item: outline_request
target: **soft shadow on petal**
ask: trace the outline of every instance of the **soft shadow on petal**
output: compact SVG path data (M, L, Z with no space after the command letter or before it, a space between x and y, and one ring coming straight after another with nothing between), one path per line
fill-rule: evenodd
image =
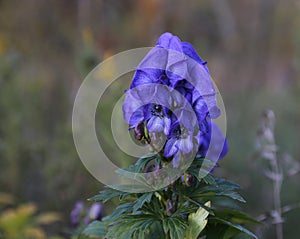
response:
M144 120L144 116L143 109L140 108L131 115L129 122L130 125L135 125Z
M130 88L133 88L140 85L148 84L157 83L157 80L163 72L163 70L148 68L150 69L139 69L135 72Z
M124 101L122 108L123 112L123 116L126 122L130 124L131 118L133 118L137 120L138 117L142 117L144 114L141 102L140 101L135 99L131 94L127 94ZM139 120L142 121L142 120L143 119ZM138 113L135 113L136 112Z
M206 117L208 113L208 109L206 105L206 103L200 96L197 101L193 104L193 107L199 123L200 123L204 120L205 120Z
M179 151L178 146L178 141L176 139L172 138L169 140L168 140L165 146L164 152L164 156L168 158L169 157L173 156L175 154Z
M169 134L170 130L171 123L171 119L170 119L166 117L164 117L164 134L167 135Z
M219 127L218 126L218 125L212 122L210 132L204 135L204 138L207 149L206 150L206 157L216 163L219 159L223 158L227 153L228 149L228 146L227 141L223 133Z
M137 69L148 69L153 68L151 69L165 70L167 65L168 59L168 50L163 48L157 47L153 47L146 56L141 62L138 66Z
M203 61L194 48L193 45L187 42L181 42L182 46L184 54L185 54L190 57L196 61L200 64L204 65L204 67L209 74L209 71L207 67L205 66L206 62L204 61Z
M181 151L182 151L186 154L187 154L192 151L193 147L193 141L191 137L186 137L188 138L182 139L180 141L180 147Z
M151 117L147 124L147 129L148 127L149 132L160 132L164 130L164 124L163 119L159 118L161 117L153 116L155 117Z
M178 168L180 159L180 153L178 152L174 157L172 161L172 163L174 168Z
M175 36L168 32L162 34L160 38L159 38L157 42L157 46L159 46L166 49L170 49L182 52L181 40L176 36Z

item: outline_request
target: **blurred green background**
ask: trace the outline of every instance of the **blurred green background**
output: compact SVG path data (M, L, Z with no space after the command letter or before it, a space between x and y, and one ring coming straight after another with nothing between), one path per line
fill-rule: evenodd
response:
M63 215L63 223L49 229L50 233L61 234L69 225L69 213L76 201L87 199L101 189L102 185L89 174L80 161L73 143L71 124L72 105L77 91L86 74L105 58L127 49L154 45L156 40L163 32L168 31L193 44L202 58L208 61L210 71L221 92L226 107L228 128L227 134L230 148L229 154L220 163L221 167L214 174L234 180L243 187L242 193L248 201L245 210L255 217L270 210L272 206L272 195L271 182L264 177L260 162L253 157L256 133L262 109L272 108L276 115L276 138L280 151L288 153L299 162L300 158L300 13L300 2L296 0L223 0L198 1L166 0L53 0L49 1L43 0L0 0L0 191L14 195L17 203L34 202L41 211L60 211ZM282 195L283 205L300 201L299 174L284 180ZM284 233L285 238L298 239L300 231L299 224L300 208L285 215ZM263 238L273 238L274 227L268 227Z

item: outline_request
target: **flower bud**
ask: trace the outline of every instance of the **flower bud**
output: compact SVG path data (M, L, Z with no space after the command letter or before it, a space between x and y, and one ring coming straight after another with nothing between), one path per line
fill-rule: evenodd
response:
M72 210L70 214L71 225L74 227L76 227L80 222L81 217L84 211L84 203L82 202L77 202Z
M102 204L98 203L95 203L87 210L86 215L83 221L85 225L87 225L93 221L96 220L101 220L102 218L103 207Z
M185 174L181 176L181 180L185 185L189 187L193 185L195 181L195 180L194 176L188 173L185 173Z
M144 122L139 122L141 123L138 123L136 127L134 129L134 135L135 139L139 140L139 141L143 139L145 137L144 126Z
M174 213L175 209L173 203L169 198L167 201L166 209L166 213L169 217L170 216Z
M90 219L93 220L101 220L102 217L103 207L100 203L94 203L90 208L89 213L89 215L88 213Z

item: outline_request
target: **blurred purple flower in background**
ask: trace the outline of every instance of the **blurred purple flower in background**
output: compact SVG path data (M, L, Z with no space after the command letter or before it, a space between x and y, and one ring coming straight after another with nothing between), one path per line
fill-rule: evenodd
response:
M77 202L72 210L70 214L70 218L72 227L76 227L80 222L80 220L82 216L83 213L84 215L84 203L82 202Z
M77 227L83 224L86 225L95 220L101 220L103 215L103 208L102 204L98 203L93 203L90 207L86 207L86 205L82 202L80 201L76 203L70 214L71 226L73 227Z
M101 219L103 215L102 216L103 212L103 208L102 204L98 203L94 203L94 205L93 203L89 210L88 215L91 221L94 220L99 220Z

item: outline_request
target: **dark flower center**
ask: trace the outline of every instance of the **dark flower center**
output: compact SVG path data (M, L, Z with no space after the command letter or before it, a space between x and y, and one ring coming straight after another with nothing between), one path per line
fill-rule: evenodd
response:
M173 130L172 136L178 140L180 139L184 139L188 137L189 134L187 129L183 128L182 131L179 126L177 127Z
M163 110L162 106L160 105L154 105L152 109L151 108L151 113L153 116L157 116L161 118L163 118L165 116Z

